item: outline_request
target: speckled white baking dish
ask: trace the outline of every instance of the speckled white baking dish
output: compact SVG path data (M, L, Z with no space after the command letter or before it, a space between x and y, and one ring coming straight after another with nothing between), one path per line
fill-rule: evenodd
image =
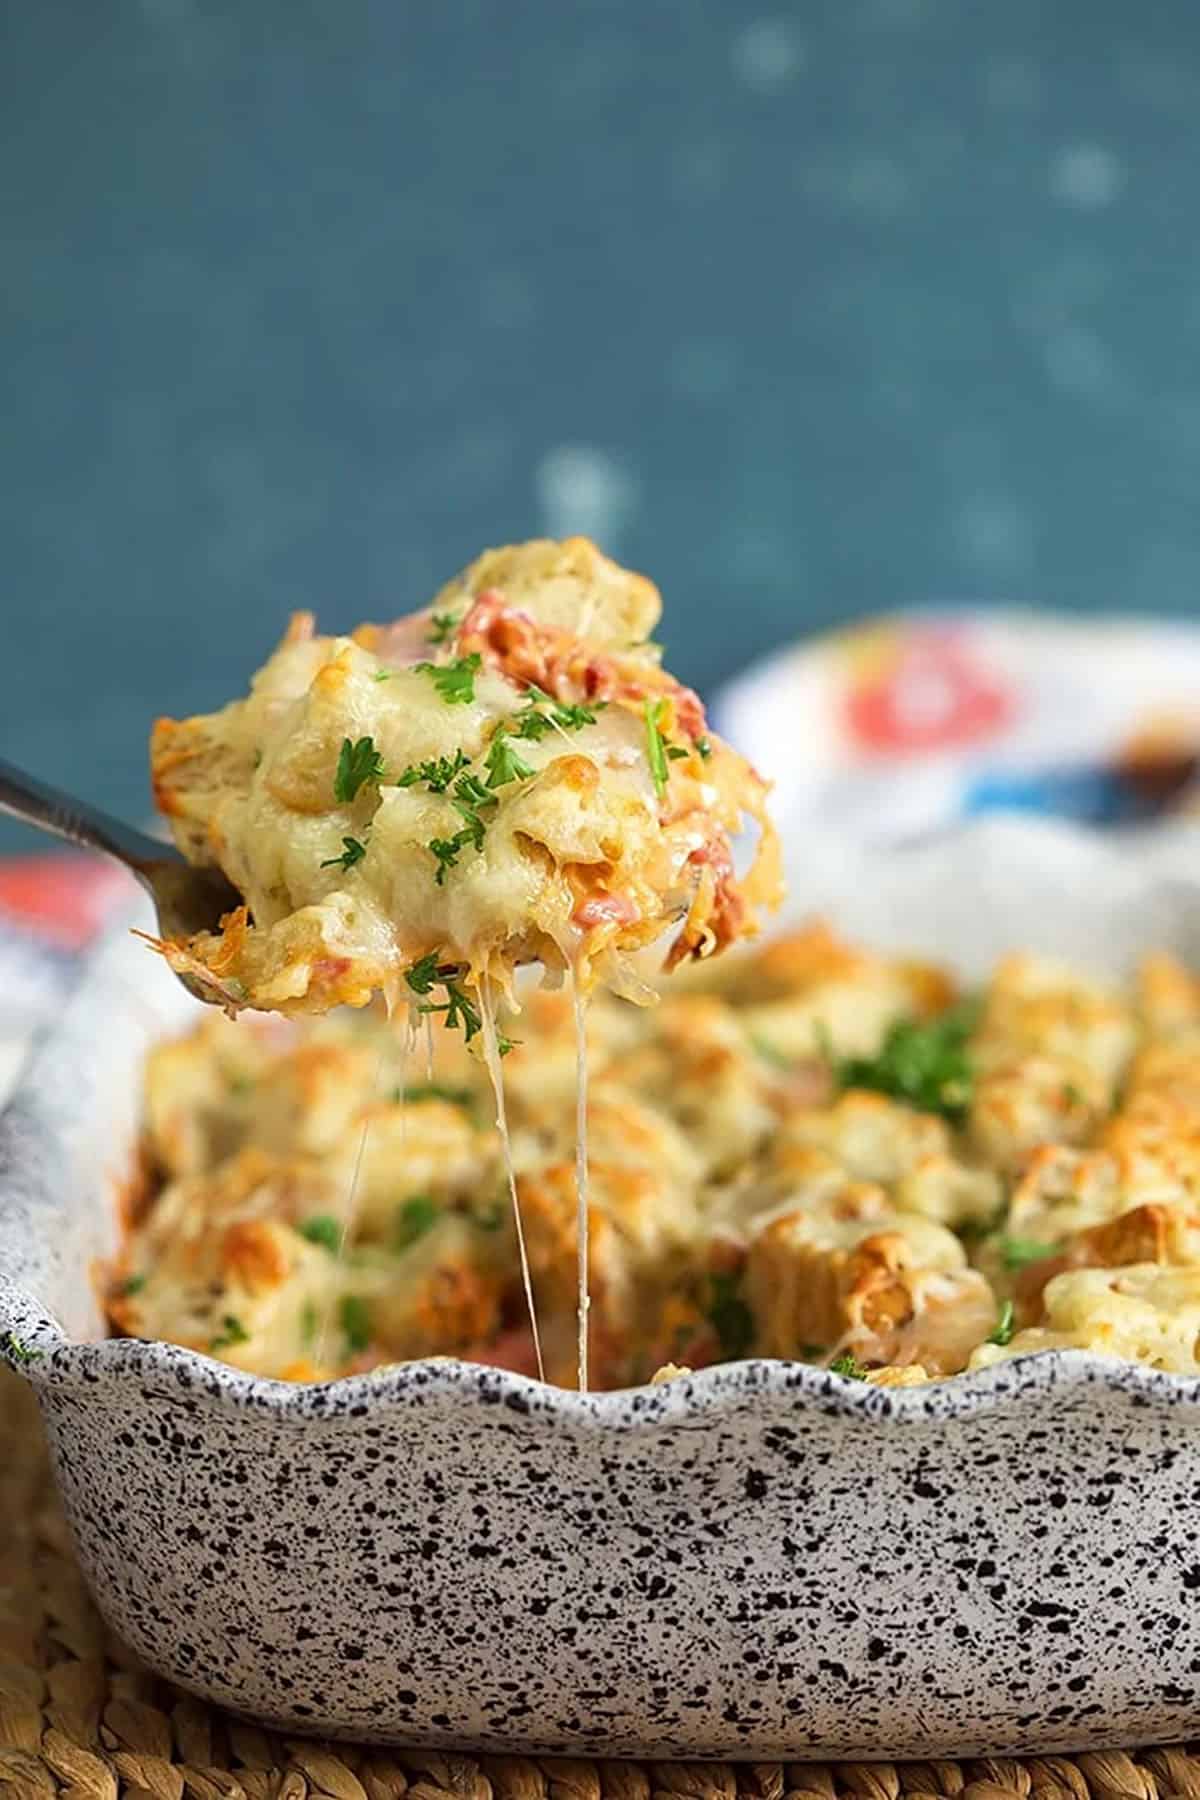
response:
M545 1753L790 1758L1053 1750L1189 1738L1200 1716L1199 1384L1076 1355L1030 1359L924 1390L882 1392L795 1364L749 1362L637 1392L584 1398L460 1363L429 1363L309 1390L251 1378L177 1347L100 1339L89 1269L115 1242L114 1201L136 1141L140 1058L149 1040L182 1024L192 1006L158 962L123 935L109 942L28 1071L0 1127L0 1332L39 1396L82 1561L108 1619L152 1666L211 1700L289 1727L384 1741ZM1104 844L1057 827L990 824L942 845L857 865L850 850L819 856L805 896L852 930L980 965L1017 943L1121 967L1150 943L1200 950L1200 847L1190 831Z

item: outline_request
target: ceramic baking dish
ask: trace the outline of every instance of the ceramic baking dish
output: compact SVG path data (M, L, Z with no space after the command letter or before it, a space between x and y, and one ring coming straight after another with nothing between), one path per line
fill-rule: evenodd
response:
M122 932L103 947L52 1035L37 1051L0 1126L0 1335L39 1397L81 1559L107 1619L150 1665L210 1700L292 1728L392 1742L540 1753L778 1758L971 1754L1158 1742L1194 1735L1200 1702L1200 1410L1197 1383L1078 1355L1029 1359L925 1389L885 1392L799 1365L751 1361L639 1391L585 1398L458 1362L429 1362L313 1389L266 1382L165 1344L104 1340L89 1271L114 1245L120 1193L136 1152L140 1058L150 1040L184 1025L193 1006L154 958ZM1103 845L1060 828L991 826L854 870L852 852L822 856L806 896L854 931L981 964L1014 943L1120 967L1151 943L1196 956L1200 934L1200 853L1191 834Z

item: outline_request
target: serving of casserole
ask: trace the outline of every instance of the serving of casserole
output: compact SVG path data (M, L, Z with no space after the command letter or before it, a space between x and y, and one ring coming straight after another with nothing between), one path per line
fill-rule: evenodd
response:
M232 1302L217 1186L236 1160L282 1153L237 1125L240 1081L264 1082L281 1131L302 1045L257 1045L255 1069L230 1071L193 1004L125 932L110 940L29 1069L0 1127L0 1328L4 1355L37 1389L80 1553L104 1612L137 1652L176 1681L236 1710L301 1729L401 1742L619 1755L861 1756L1066 1748L1186 1736L1194 1719L1200 1565L1191 1524L1200 1460L1193 1357L1187 1214L1165 1191L1188 1180L1186 1120L1157 1131L1165 1061L1187 1045L1190 977L1147 952L1196 961L1192 839L1103 844L1067 831L990 825L939 845L872 859L869 885L830 856L810 896L844 936L880 946L857 956L817 933L791 936L791 959L841 957L866 983L840 1015L827 992L808 1013L803 1054L777 1034L804 1014L796 992L770 989L770 948L746 964L758 984L667 1001L690 1016L673 1051L669 1013L598 1063L592 1103L616 1109L608 1156L619 1172L594 1192L598 1376L642 1383L665 1351L695 1372L586 1395L452 1354L391 1329L414 1285L377 1276L402 1298L376 1325L372 1294L336 1285L458 1233L450 1266L512 1267L460 1231L488 1233L497 1182L469 1071L409 1069L397 1104L413 1129L459 1143L461 1181L432 1153L417 1191L375 1189L359 1239L338 1261L318 1193L347 1155L335 1089L327 1141L301 1147L289 1214L272 1182L268 1230L308 1273L282 1283L288 1333L325 1314L329 1356L378 1365L330 1383L306 1380L305 1349L251 1310L253 1281ZM953 1031L933 1064L940 1110L913 1111L897 1094L895 1014L946 1022L953 997L898 950L962 970L971 989L998 966L967 1039L978 1067L969 1094L957 1089ZM1040 1007L1042 1083L1003 1086L1002 1023L1013 1029L1024 956L1077 954L1076 988ZM188 1313L177 1290L177 1237L154 1238L156 1211L187 1181L205 1189L213 1307ZM745 1197L784 1156L867 1214L809 1225ZM687 1243L645 1256L655 1209L636 1152L653 1123L649 1165L694 1226ZM545 1259L536 1268L549 1322L560 1288L562 1378L570 1379L570 1275L554 1265L553 1201L546 1201ZM711 1055L741 1032L706 1105L689 1058ZM800 1294L824 1306L812 1342L782 1336ZM695 1110L687 1178L669 1158L676 1113ZM527 1076L553 1113L554 1032ZM949 1350L940 1323L947 1281L970 1328ZM866 992L894 990L858 1044ZM152 1204L140 1161L146 1124L158 1167ZM553 1140L528 1179L555 1192ZM887 1238L883 1283L856 1252ZM358 1316L345 1295L365 1299L371 1334L356 1352ZM106 1337L105 1301L123 1328L162 1337ZM513 1052L514 1140L520 1144L519 1056ZM1030 1160L1025 1127L1059 1146ZM862 1375L921 1367L899 1387ZM214 1069L224 1070L217 1108L202 1103ZM777 1084L806 1081L781 1111ZM509 1297L488 1300L498 1335Z

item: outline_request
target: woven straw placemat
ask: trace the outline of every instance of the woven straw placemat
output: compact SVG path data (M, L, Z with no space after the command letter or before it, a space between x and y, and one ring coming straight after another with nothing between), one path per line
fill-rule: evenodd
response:
M109 1636L91 1603L50 1483L35 1408L24 1385L0 1371L0 1795L16 1800L212 1800L444 1800L675 1800L681 1797L769 1800L917 1800L917 1796L960 1796L962 1800L1125 1800L1157 1800L1177 1795L1200 1800L1200 1747L1043 1758L921 1763L809 1764L622 1763L457 1756L434 1752L376 1751L286 1737L241 1723L157 1680Z

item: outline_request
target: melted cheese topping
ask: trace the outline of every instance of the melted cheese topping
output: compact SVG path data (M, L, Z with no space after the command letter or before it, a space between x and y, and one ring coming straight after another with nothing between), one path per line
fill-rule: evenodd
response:
M517 965L535 960L551 971L572 970L583 991L619 976L621 954L641 949L681 922L668 961L705 957L757 931L756 905L777 902L777 849L763 810L766 786L743 759L708 731L699 699L664 671L649 636L661 611L655 588L579 539L527 544L484 554L421 613L390 627L362 626L350 638L319 637L303 614L240 700L211 715L157 722L150 749L155 796L183 852L193 863L219 866L246 901L214 931L157 946L230 1012L245 1006L296 1015L408 993L402 978L429 957L477 991L486 977L506 993ZM745 878L736 874L731 841L748 815L759 822L757 857Z
M956 997L945 973L851 949L817 926L686 975L656 1008L597 995L587 1007L591 1382L608 1388L749 1353L844 1364L879 1385L906 1385L1043 1349L1072 1346L1197 1373L1200 1284L1200 1004L1187 973L1156 957L1127 995L1046 965L1004 963L987 986L967 1055L975 1076L966 1112L924 1112L895 1093L840 1088L840 1059L878 1058L896 1021L935 1019ZM432 1076L373 1009L317 1021L230 1021L213 1012L188 1038L157 1048L147 1064L147 1141L158 1184L133 1229L110 1305L118 1329L177 1340L265 1374L321 1379L421 1355L459 1354L533 1370L521 1268L489 1078L458 1032L435 1028ZM522 1040L505 1060L506 1117L549 1378L567 1385L576 1377L578 1282L577 1060L574 994L537 988L498 1024ZM1045 1111L1048 1067L1061 1083L1090 1068L1107 1093L1082 1131L1071 1109ZM1001 1062L1017 1131L979 1128ZM334 1254L354 1172L358 1207L343 1255ZM1040 1108L1049 1136L1016 1154Z

